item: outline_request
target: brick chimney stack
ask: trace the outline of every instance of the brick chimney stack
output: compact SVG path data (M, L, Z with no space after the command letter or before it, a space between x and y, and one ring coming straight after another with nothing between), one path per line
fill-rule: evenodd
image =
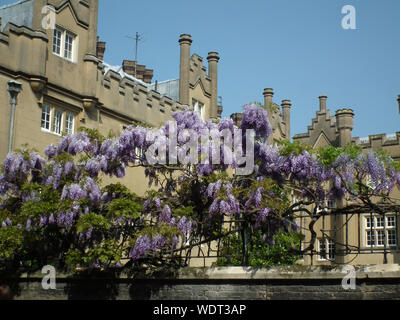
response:
M151 69L147 69L145 65L142 65L136 64L136 62L132 60L124 60L122 65L123 71L129 75L134 77L137 79L149 84L151 84L153 76L153 70ZM136 76L135 73L135 65L136 67Z
M99 37L97 37L96 55L99 60L103 61L104 57L104 55L106 48L106 42L99 41Z

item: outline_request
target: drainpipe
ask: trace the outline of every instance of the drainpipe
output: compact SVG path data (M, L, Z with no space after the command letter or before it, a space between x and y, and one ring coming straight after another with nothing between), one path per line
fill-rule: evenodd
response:
M11 115L10 123L9 142L9 153L11 153L13 148L14 125L15 115L15 110L17 103L17 97L18 95L21 91L21 83L14 81L9 81L7 91L8 91L10 95Z

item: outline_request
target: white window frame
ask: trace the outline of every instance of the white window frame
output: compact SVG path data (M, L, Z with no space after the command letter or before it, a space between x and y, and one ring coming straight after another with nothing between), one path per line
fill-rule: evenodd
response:
M72 134L74 133L75 117L72 113L66 112L65 115L65 132L67 135ZM72 121L69 120L69 117L72 117ZM70 124L72 125L69 125Z
M51 107L47 105L43 105L42 107L41 120L41 127L42 131L51 132L52 120L52 109ZM43 114L46 117L44 121L43 120ZM43 125L43 121L46 125L44 128Z
M54 28L52 40L53 41L52 46L52 52L56 55L61 56L62 50L62 40L63 32L61 29L57 28L55 30ZM59 43L56 43L56 41L59 41ZM58 49L57 51L55 50Z
M365 247L372 248L384 248L385 244L382 240L383 240L381 235L385 236L386 240L386 247L396 247L398 242L397 233L396 216L392 214L388 214L384 216L372 214L372 218L370 214L369 214L364 216L364 235ZM394 237L395 243L390 244L389 237L389 232L391 235L394 230ZM372 219L372 229L371 226L371 217ZM368 239L371 238L371 241Z
M53 133L61 136L63 131L63 126L64 112L60 111L62 110L54 109L53 114L53 121L52 126L53 124L52 133Z
M68 60L73 61L74 55L73 57L74 52L74 48L75 36L68 32L65 33L64 46L64 58ZM66 41L69 40L71 41Z
M332 239L324 238L319 238L317 239L318 247L318 261L335 261L335 243ZM325 251L325 256L324 258L321 254L322 247L321 249L321 242L324 241Z
M391 228L387 230L387 240L388 246L393 247L397 246L397 232L396 228ZM391 233L394 232L394 243L392 244L390 244L390 238L389 233Z
M327 199L326 199L322 202L324 203L320 206L318 206L316 212L318 213L323 211L330 212L333 210L331 209L335 209L337 205L336 206L336 201Z
M75 129L75 115L72 113L58 108L52 107L48 105L43 105L41 115L41 131L53 134L58 136L62 136L64 134L73 134ZM48 113L49 117L49 128L43 127L43 115ZM59 129L60 130L56 130L56 115L60 115L60 121L58 125ZM72 117L72 121L69 121L68 117ZM69 127L72 130L69 133ZM69 122L70 126L66 123Z
M73 62L75 61L76 43L76 35L62 28L58 27L57 26L54 30L52 40L53 38L52 48L52 52L53 54L62 58L68 61ZM59 50L59 52L55 51L55 41L56 37L55 34L56 32L60 33L60 47L56 46ZM72 49L67 51L67 39L68 37L72 38L71 48ZM66 52L70 52L70 56L69 58L67 54L66 56Z

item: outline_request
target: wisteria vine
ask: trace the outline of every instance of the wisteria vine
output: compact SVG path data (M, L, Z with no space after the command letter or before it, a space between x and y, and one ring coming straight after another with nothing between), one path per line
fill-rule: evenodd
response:
M298 230L293 213L304 203L318 205L329 199L334 200L349 199L367 206L372 196L389 196L395 186L400 184L399 164L389 157L375 153L350 152L345 149L322 153L312 152L306 148L291 150L287 145L274 145L267 142L272 130L266 110L253 104L245 106L240 128L230 119L203 121L197 113L187 109L174 113L173 120L156 130L139 126L129 126L118 137L104 138L93 130L84 130L62 138L58 145L47 146L43 156L26 148L9 154L4 161L0 176L0 266L25 264L35 256L38 264L56 260L62 266L66 265L103 268L128 266L138 261L164 258L172 255L186 245L189 238L214 239L216 233L223 237L222 223L225 219L232 218L242 222L238 227L261 231L266 245L273 245L273 236L279 231ZM246 155L245 130L254 130L254 168L248 176L238 176L233 173L243 165L234 150L221 143L217 148L211 145L205 156L199 145L195 155L202 159L194 164L187 161L194 158L187 150L188 131L200 135L207 132L223 140L227 131L232 133L233 140L242 146L242 155ZM119 178L123 182L130 167L143 167L152 188L144 198L138 197L121 184L101 185L101 178L106 176ZM166 163L151 163L146 155L149 150L163 150L167 153ZM174 135L178 136L176 145L171 146L167 140ZM302 200L295 204L290 199L295 194ZM215 163L216 154L221 159L220 163ZM171 157L172 151L177 155L176 161Z

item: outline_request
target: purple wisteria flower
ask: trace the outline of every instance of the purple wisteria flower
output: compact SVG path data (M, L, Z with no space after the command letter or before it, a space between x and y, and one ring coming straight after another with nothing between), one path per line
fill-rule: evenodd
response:
M57 147L52 144L51 145L47 147L45 151L45 155L50 159L54 158L57 154Z
M48 221L48 218L46 217L40 217L40 218L39 226L41 227L45 227L43 226L47 225Z
M191 221L184 216L179 221L177 225L178 230L179 230L185 235L191 232L193 224L192 221Z
M131 250L129 254L129 257L134 260L140 259L141 258L151 249L152 245L150 238L148 235L142 235L136 240L135 244Z
M161 200L159 198L155 198L154 201L155 205L157 210L161 210Z
M155 253L156 251L165 247L167 242L167 238L165 236L157 234L152 237L151 244L151 250Z
M255 130L256 137L265 139L269 137L272 132L272 128L270 124L267 111L253 104L249 104L244 106L244 110L243 117L241 124L241 129L244 130L251 129Z
M73 201L85 198L87 196L87 192L84 190L82 188L79 184L73 184L64 186L61 197L61 200L69 199Z
M171 214L171 210L169 206L167 205L165 205L163 209L159 218L159 221L168 224L172 223L171 222L172 217Z
M271 211L271 209L269 208L263 208L260 212L256 220L255 227L257 229L264 223L266 222L267 218L269 215Z

